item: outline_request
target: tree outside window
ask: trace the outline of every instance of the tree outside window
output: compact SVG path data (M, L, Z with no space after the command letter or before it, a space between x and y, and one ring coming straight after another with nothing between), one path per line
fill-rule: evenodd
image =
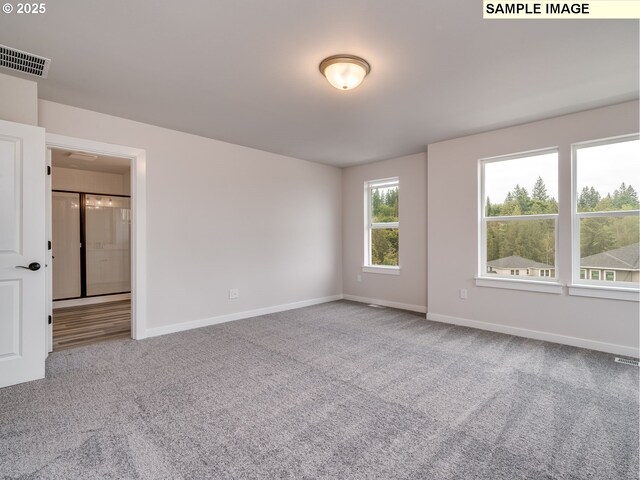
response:
M640 203L637 190L640 183L640 141L636 136L579 145L574 147L574 170L576 177L574 216L574 279L579 280L588 280L600 283L623 282L624 286L638 285L640 273L638 264L640 236ZM590 276L583 276L584 270L590 270Z
M397 178L371 181L365 184L366 192L367 224L367 247L365 265L374 266L399 266L399 182Z
M482 273L490 269L498 274L516 276L520 278L534 277L547 279L555 277L556 247L556 234L558 210L557 193L557 170L558 154L556 150L484 160L481 162L483 199L481 231L483 262Z

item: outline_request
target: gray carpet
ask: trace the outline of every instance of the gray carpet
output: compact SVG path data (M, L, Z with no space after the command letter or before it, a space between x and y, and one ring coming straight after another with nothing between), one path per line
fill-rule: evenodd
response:
M47 379L0 390L0 478L223 479L227 478L360 479L638 479L638 368L612 362L612 355L426 321L422 315L342 301L140 341L122 340L55 353L48 358Z

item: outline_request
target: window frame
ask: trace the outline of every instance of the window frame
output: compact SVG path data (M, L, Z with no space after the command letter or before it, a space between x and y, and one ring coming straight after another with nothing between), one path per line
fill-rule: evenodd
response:
M377 273L395 275L400 275L400 241L398 241L398 265L374 265L371 261L371 248L372 230L377 229L398 229L398 236L400 229L400 195L399 190L400 178L398 176L366 181L364 183L364 260L362 267L363 273ZM398 222L372 222L372 189L381 187L398 188Z
M604 269L599 269L599 280L591 280L592 270L581 267L580 262L581 257L580 220L586 218L619 217L640 215L640 210L625 210L594 212L578 212L578 150L582 148L586 148L637 140L640 140L640 134L634 133L595 140L573 143L571 147L571 264L571 282L568 286L570 295L640 301L640 287L629 285L630 282L606 281L606 274ZM586 270L585 279L580 278L580 270Z
M559 220L561 212L561 206L558 198L558 213L552 214L544 214L486 217L485 170L485 164L556 153L556 172L558 176L558 186L560 178L560 149L556 146L504 155L482 158L478 160L478 190L479 194L478 207L478 261L476 281L477 286L502 288L561 294L564 286L559 282L560 275L559 268ZM555 277L530 277L536 279L517 279L512 277L496 274L488 277L487 270L487 222L533 220L550 220L554 220L554 261Z

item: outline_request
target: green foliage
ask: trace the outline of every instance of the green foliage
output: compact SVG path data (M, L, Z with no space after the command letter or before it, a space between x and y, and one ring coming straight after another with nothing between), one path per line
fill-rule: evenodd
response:
M577 202L578 212L582 212L595 211L596 207L601 201L601 195L592 187L584 187L580 193Z
M558 205L556 199L548 196L544 181L539 177L536 181L530 197L526 188L516 185L512 191L508 193L502 204L491 204L488 197L486 204L486 216L506 216L558 213Z
M397 228L391 229L372 229L371 240L371 263L374 265L381 265L398 266L399 253L399 232ZM397 186L396 188L380 189L374 189L372 193L372 223L399 222L399 192Z
M539 201L543 202L548 200L548 196L544 182L539 176L535 183L532 193L532 199L535 201Z
M581 219L580 225L581 257L585 257L624 246L640 242L640 220L638 216L626 216L624 217L603 217L587 218Z
M627 185L623 182L618 189L613 192L613 195L609 194L603 197L592 187L584 187L579 194L577 202L578 212L610 211L615 210L635 210L640 209L640 204L637 193L631 185Z
M640 206L638 199L637 193L631 185L627 186L626 187L623 181L620 187L614 191L612 198L612 205L614 209L619 210L634 210L639 208Z
M625 217L603 217L585 218L580 221L581 258L639 242L639 220L637 216L627 216ZM623 182L614 192L603 197L592 187L584 187L578 197L577 204L579 212L595 212L604 211L635 210L640 209L637 193L631 185L627 185Z
M397 222L399 218L399 210L398 208L399 194L397 186L396 188L384 189L374 189L372 195L372 223Z
M588 218L581 220L580 230L581 250L581 257L587 256L613 249L615 244L615 238L611 229L611 222L613 218L602 217L600 218Z
M398 229L372 229L371 250L371 260L373 265L383 265L396 266L398 265L399 237Z
M487 260L490 261L515 255L550 265L554 265L555 253L555 232L554 221L549 219L501 222L489 222L487 226Z
M553 266L555 254L555 229L553 220L528 220L526 221L490 222L487 229L487 261L516 255ZM636 216L602 217L586 218L581 220L581 257L587 256L639 242L640 219ZM548 195L543 180L539 177L536 181L530 197L525 188L516 185L501 204L491 203L488 197L486 203L486 216L507 216L558 213L558 202ZM640 209L638 194L632 186L623 183L614 192L603 197L594 187L584 187L578 196L577 202L578 212L589 212Z

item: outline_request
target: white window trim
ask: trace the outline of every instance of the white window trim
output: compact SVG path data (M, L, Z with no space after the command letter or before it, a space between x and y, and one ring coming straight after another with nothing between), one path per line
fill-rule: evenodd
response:
M362 272L365 273L383 274L392 275L400 275L400 266L380 266L362 265Z
M399 177L391 177L382 179L364 182L364 200L365 204L364 215L364 262L362 269L362 273L372 273L394 275L400 275L400 266L376 265L371 264L371 230L376 229L385 229L400 228L400 222L371 223L371 192L372 188L399 187Z
M484 277L476 277L475 282L476 286L497 288L515 290L546 293L559 294L563 294L563 285L555 281L535 280L517 279L501 277L490 278ZM534 277L538 279L542 277Z
M555 146L524 152L480 159L478 163L478 190L480 197L478 203L478 229L479 233L478 252L478 275L476 279L476 286L508 289L561 294L564 286L556 280L560 277L559 264L559 214L545 214L485 217L486 206L485 183L485 165L489 163L548 154L556 153L558 159L557 163L558 177L560 172L560 148ZM491 274L491 277L487 272L486 250L487 246L486 223L494 221L502 221L533 220L551 219L555 220L555 256L554 261L555 277L535 277L537 280L529 280L515 279L511 276Z
M582 283L578 285L572 284L568 286L568 294L574 296L589 297L620 300L640 302L640 293L638 289L607 285L588 285Z
M588 297L634 301L640 301L640 289L627 286L620 282L601 283L607 281L602 279L598 281L591 280L591 269L580 267L580 218L633 216L638 215L639 211L635 210L592 212L577 212L578 191L577 186L577 152L578 148L591 147L640 139L640 135L632 134L613 137L592 141L579 142L571 145L571 213L572 217L571 226L572 269L571 276L573 282L567 286L569 295ZM586 270L585 279L580 279L580 270Z
M381 223L372 223L369 225L371 229L388 229L399 228L399 222L383 222Z
M587 218L610 217L637 216L640 211L638 210L618 210L614 211L588 212L576 212L574 215L578 218Z
M638 291L638 289L632 286L632 282L616 281L607 281L604 284L601 275L601 280L589 280L581 279L580 283L572 283L571 285L575 286L596 287L619 289L625 290ZM588 271L593 270L604 271L600 268L595 268L593 269L587 269ZM608 269L605 271L614 271L609 269Z

